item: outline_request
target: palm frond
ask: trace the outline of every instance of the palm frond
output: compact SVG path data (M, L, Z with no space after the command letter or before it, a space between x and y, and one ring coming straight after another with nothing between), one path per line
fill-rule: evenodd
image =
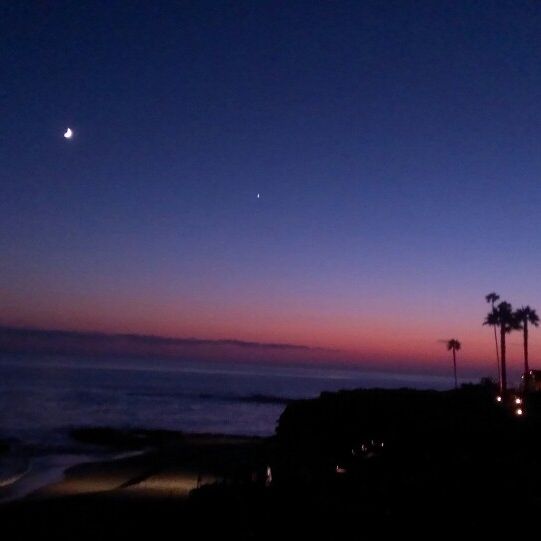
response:
M500 297L497 293L493 292L490 293L485 296L485 298L487 303L495 303L496 301L500 299Z
M456 339L451 339L447 341L447 349L457 351L461 349L461 343Z
M540 319L535 309L534 309L529 306L524 306L516 310L515 314L517 318L523 323L529 323L536 327L539 326Z

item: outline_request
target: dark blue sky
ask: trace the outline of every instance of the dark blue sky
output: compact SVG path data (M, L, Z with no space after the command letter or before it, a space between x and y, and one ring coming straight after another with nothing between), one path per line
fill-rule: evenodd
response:
M477 354L491 345L480 325L484 294L495 288L515 303L541 301L537 277L541 263L541 3L536 1L484 2L100 2L5 2L0 8L1 77L0 98L0 293L3 298L0 323L282 341L346 347L389 356L434 351L439 334L465 333ZM386 346L376 344L389 326L395 329ZM76 131L72 142L61 137L67 125Z

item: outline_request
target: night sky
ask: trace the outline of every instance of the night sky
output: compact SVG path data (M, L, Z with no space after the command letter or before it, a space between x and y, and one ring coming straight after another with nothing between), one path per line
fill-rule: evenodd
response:
M462 340L464 364L489 367L495 364L491 331L480 324L488 308L483 296L494 289L512 303L541 307L541 2L529 1L177 2L4 2L0 8L0 325L287 343L346 350L352 361L375 360L400 367L419 359L435 370L449 362L442 339L454 337ZM541 331L531 333L532 364L541 366ZM521 335L510 337L511 365L520 363ZM62 136L68 126L75 131L72 141Z

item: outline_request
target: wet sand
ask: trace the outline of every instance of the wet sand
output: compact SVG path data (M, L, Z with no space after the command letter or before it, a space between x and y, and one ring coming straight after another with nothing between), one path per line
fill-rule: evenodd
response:
M172 432L130 431L116 431L108 429L90 429L78 432L75 436L86 443L102 445L118 451L115 459L95 461L89 456L68 457L72 460L64 460L65 457L48 457L54 466L41 474L21 481L19 485L13 488L13 496L5 500L24 499L39 500L88 494L133 498L185 498L195 488L240 476L249 476L251 467L255 468L257 451L263 441L259 438L193 434L188 435Z
M234 529L245 520L229 510L236 500L226 499L225 503L214 498L214 491L226 486L246 486L243 482L252 478L254 471L263 469L266 440L260 438L194 434L188 435L171 432L147 431L119 431L108 429L85 429L74 436L87 444L100 445L120 458L80 463L67 468L63 475L51 470L43 486L20 498L0 503L0 521L4 531L15 531L18 538L46 536L53 539L115 539L128 537L155 536L157 532L173 532L202 537L202 529L218 532L233 519L235 524L226 527ZM203 504L200 497L191 498L194 492L204 498Z

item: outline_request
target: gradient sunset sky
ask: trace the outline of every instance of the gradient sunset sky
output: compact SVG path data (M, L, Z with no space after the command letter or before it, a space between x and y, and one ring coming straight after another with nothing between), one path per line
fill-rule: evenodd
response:
M343 350L352 362L381 362L384 367L401 368L420 362L437 373L448 369L448 354L440 340L455 337L463 342L462 365L496 371L491 331L480 324L488 308L483 295L494 290L514 304L541 308L541 2L530 1L218 2L91 2L3 2L0 8L1 75L0 100L0 325L288 343ZM532 365L541 367L541 330L531 332ZM510 337L511 368L520 366L521 335ZM70 142L62 137L68 125L76 134Z

